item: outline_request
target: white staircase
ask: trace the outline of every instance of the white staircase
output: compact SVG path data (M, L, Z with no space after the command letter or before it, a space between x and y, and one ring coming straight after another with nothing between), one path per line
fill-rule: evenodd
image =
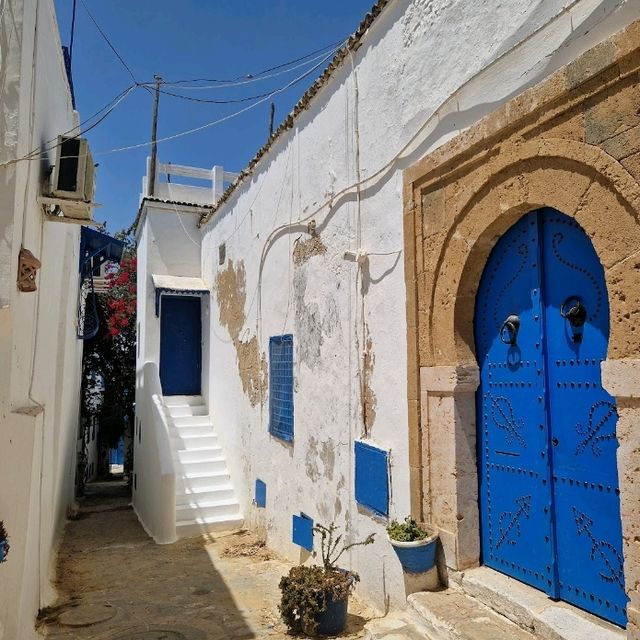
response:
M163 400L167 413L171 442L171 447L176 473L176 533L178 538L190 537L213 531L234 529L240 527L243 522L239 503L236 499L225 456L205 404L201 396L165 396Z

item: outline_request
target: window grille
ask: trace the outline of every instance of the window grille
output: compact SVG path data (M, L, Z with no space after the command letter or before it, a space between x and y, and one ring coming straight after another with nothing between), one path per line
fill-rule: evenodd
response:
M269 351L269 432L276 437L289 442L293 441L293 336L289 334L281 336L274 336L270 338Z

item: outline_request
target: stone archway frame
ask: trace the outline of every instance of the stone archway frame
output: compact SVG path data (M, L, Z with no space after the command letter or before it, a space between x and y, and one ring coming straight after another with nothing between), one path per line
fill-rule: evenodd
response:
M627 637L640 639L640 546L637 533L640 528L640 433L633 425L640 424L640 326L634 326L640 315L640 173L608 153L605 144L589 144L585 124L586 111L624 94L624 75L608 66L596 70L583 88L559 90L556 76L513 101L530 105L527 111L509 104L407 171L405 178L405 233L409 359L409 404L417 419L410 429L413 512L440 529L446 568L460 570L478 565L480 554L475 426L475 392L479 379L474 351L473 322L476 290L486 261L498 238L525 213L544 206L552 207L576 219L590 237L604 267L610 306L611 328L608 357L602 368L604 386L618 402L618 460L626 586L629 599ZM630 129L623 158L640 157L640 122ZM551 116L534 94L549 96L551 83L556 88ZM640 56L636 55L633 73L637 74ZM640 45L636 23L635 47Z

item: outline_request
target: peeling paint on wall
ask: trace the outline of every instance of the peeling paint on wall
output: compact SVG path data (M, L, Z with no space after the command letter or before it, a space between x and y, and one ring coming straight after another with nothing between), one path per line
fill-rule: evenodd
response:
M300 240L296 241L293 252L293 261L296 266L299 266L309 261L312 257L326 254L327 248L319 235L314 235L306 240Z
M369 436L376 418L377 398L372 388L371 382L375 363L375 356L372 345L372 340L367 328L367 335L363 355L362 378L362 408L364 431L364 437Z
M257 335L245 342L239 337L246 320L245 312L246 294L246 273L243 261L239 261L236 267L230 258L226 269L218 272L216 279L216 292L219 309L219 317L221 325L228 329L236 351L238 369L244 391L253 407L265 401L268 382L268 367L265 354L260 351Z
M306 474L314 483L321 478L328 481L333 481L336 456L335 455L335 442L331 439L321 442L312 436L309 439L309 443L305 459ZM322 462L322 472L320 471L319 462Z
M298 341L297 351L300 362L304 362L309 368L313 369L321 363L321 348L326 337L331 336L336 329L340 326L340 322L337 304L333 297L327 296L325 303L325 310L323 314L317 302L308 302L305 298L307 287L307 273L305 269L300 269L294 274L293 285L295 304L295 324Z

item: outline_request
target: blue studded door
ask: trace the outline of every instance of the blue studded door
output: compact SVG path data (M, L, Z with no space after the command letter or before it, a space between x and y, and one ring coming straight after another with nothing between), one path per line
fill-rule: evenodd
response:
M565 600L618 624L626 624L622 553L622 539L616 459L616 408L613 398L601 387L600 365L606 356L609 330L609 307L603 269L587 235L574 220L552 209L543 209L524 216L500 239L489 258L479 286L475 315L476 350L480 368L480 386L478 392L478 444L482 562L548 593L553 598Z

